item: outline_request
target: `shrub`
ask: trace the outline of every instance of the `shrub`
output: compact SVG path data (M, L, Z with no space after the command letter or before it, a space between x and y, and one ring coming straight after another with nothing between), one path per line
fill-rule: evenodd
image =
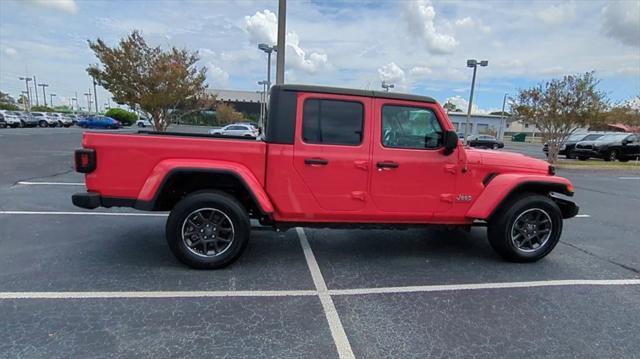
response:
M137 121L138 117L135 113L127 111L123 109L115 108L110 108L105 114L105 116L110 117L120 122L124 125L132 125Z

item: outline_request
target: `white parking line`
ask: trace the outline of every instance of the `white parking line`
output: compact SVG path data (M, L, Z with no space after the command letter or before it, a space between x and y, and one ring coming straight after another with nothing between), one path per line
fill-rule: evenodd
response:
M314 296L318 294L315 290L255 290L251 291L144 291L100 292L0 292L0 299L88 299L111 298L186 298L209 297L274 297L307 296Z
M579 214L574 217L576 218L588 218L592 217L588 214Z
M70 211L66 212L62 211L0 211L0 214L11 215L78 215L101 216L128 216L151 217L167 217L169 213L139 213L119 212L121 213L113 212L78 212Z
M338 352L339 358L343 359L348 358L355 358L350 344L332 299L330 295L315 257L309 244L303 229L298 227L296 230L299 237L301 246L315 286L328 322L332 336Z
M492 289L545 287L566 286L612 286L635 285L640 285L640 279L613 279L611 280L554 280L538 281L516 282L483 283L469 284L439 285L392 287L369 288L329 290L330 295L355 295L378 294L411 293L420 292L431 292L452 291L469 290Z
M24 181L20 181L16 183L19 185L49 185L70 186L85 186L85 183L81 183L63 182L36 182Z
M640 177L617 177L621 180L640 180Z

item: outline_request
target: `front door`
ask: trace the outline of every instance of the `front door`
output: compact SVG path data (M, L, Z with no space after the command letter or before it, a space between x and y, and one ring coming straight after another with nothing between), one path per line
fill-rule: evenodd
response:
M325 94L306 94L302 93L298 95L294 156L294 168L312 194L315 201L322 209L332 211L357 211L364 208L368 199L368 188L370 152L370 138L366 133L370 132L370 117L371 99L360 97Z
M457 162L457 154L444 155L443 136L444 130L452 130L444 119L444 114L435 104L421 103L388 99L375 99L374 104L374 128L372 150L372 168L371 193L373 201L380 211L401 213L404 218L421 219L431 217L434 213L446 211L453 203L456 184Z

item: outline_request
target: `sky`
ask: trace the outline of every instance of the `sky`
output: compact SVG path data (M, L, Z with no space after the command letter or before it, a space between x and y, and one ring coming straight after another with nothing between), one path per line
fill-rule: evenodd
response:
M518 90L564 75L593 71L601 81L600 88L615 102L622 102L640 94L640 1L444 1L428 0L350 1L288 0L285 82L380 90L382 80L395 84L393 91L433 96L441 102L451 101L466 111L472 72L466 65L466 59L488 60L490 65L478 69L473 112L500 111L504 93L514 97ZM140 30L149 44L166 48L174 46L200 52L199 66L206 66L208 88L257 91L262 87L256 83L266 78L266 54L257 49L257 43L276 43L278 1L164 1L0 0L0 90L17 97L26 85L17 78L36 75L38 82L49 83L48 92L56 93L55 104L66 103L78 92L81 106L86 106L85 94L92 86L85 68L97 62L86 41L101 38L111 45L135 29ZM111 95L99 87L98 94L101 108ZM275 82L275 59L272 75Z

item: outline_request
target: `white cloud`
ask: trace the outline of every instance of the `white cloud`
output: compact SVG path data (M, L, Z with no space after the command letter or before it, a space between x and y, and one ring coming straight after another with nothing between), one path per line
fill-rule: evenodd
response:
M464 17L466 18L459 19L454 22L455 27L459 28L478 29L483 33L487 34L491 32L491 27L485 24L479 19L475 20L470 17Z
M433 71L431 68L423 66L415 66L409 70L409 74L414 78L422 78L427 77L433 73Z
M4 53L9 56L11 57L15 57L17 54L18 53L17 50L11 47L8 47L4 49Z
M540 20L549 25L557 25L568 22L572 21L575 17L576 6L574 2L565 3L552 5L538 12L538 16Z
M207 63L207 73L209 77L213 80L213 88L219 88L226 85L229 79L229 73L225 71L221 68L217 66L212 63Z
M28 1L24 1L26 3L58 10L74 14L78 12L78 8L77 4L75 0L32 0Z
M602 11L604 32L609 36L617 39L624 44L636 47L640 47L640 2L636 1L614 1L605 5Z
M404 13L410 31L419 38L425 42L428 50L434 53L450 53L457 47L458 42L453 36L440 33L436 28L435 24L436 12L429 0L417 0L405 2Z
M286 37L286 58L287 66L291 66L292 69L299 70L309 74L314 74L329 65L328 56L322 52L309 51L301 46L299 35L294 31L288 31ZM275 14L267 9L250 16L245 16L244 21L244 29L248 33L250 42L254 44L265 43L273 45L277 42L277 18Z
M399 89L404 90L408 87L408 85L405 73L403 69L393 62L390 63L379 68L378 67L378 71L379 79L388 83L394 84L395 88Z
M244 21L244 28L247 32L249 36L249 41L256 44L263 43L270 45L275 45L277 41L277 18L275 14L268 10L263 10L262 12L258 11L253 16L245 16Z
M449 102L453 104L458 108L464 113L467 113L468 109L468 104L469 104L468 100L459 96L454 96L446 99L442 104ZM477 106L474 98L474 103L471 110L472 114L488 114L494 112L501 111L501 109L497 108L482 109Z

